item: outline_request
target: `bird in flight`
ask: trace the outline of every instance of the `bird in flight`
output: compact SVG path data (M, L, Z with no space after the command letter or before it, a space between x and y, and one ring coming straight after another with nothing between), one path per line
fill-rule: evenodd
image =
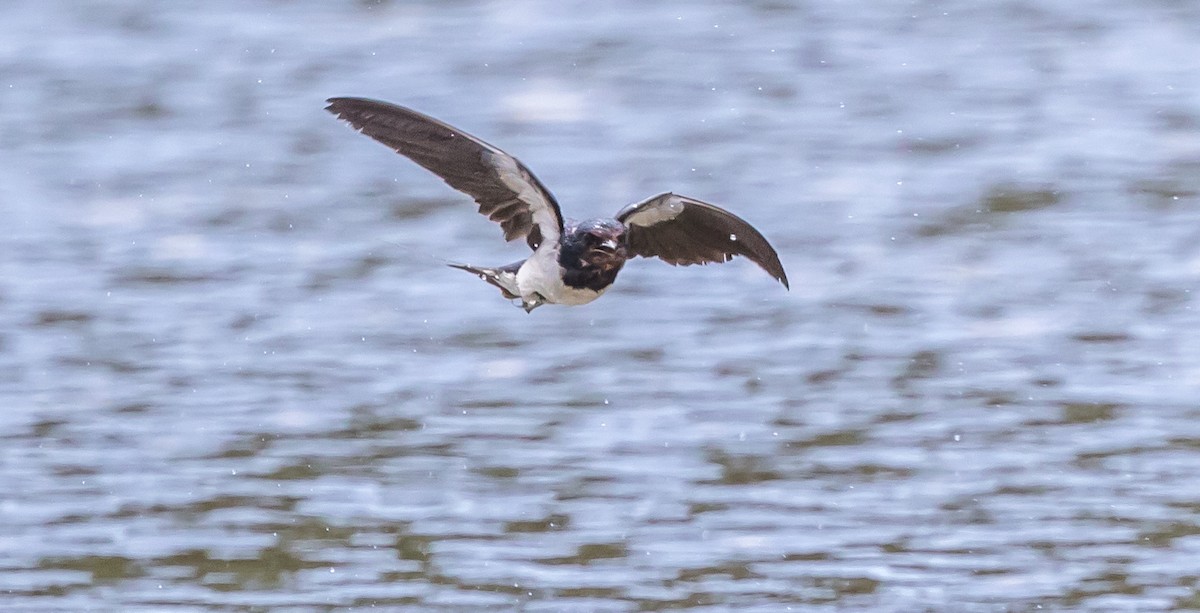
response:
M667 192L621 209L614 218L596 218L579 222L564 220L555 197L529 169L511 155L471 135L431 117L405 107L366 98L340 97L328 99L327 110L363 133L413 161L476 201L480 212L501 225L506 241L523 239L534 252L529 258L495 269L454 263L450 266L476 274L529 312L544 304L581 305L595 300L611 286L626 261L636 256L655 257L673 265L721 263L740 255L750 259L787 288L788 280L777 253L760 232L739 217L712 204Z

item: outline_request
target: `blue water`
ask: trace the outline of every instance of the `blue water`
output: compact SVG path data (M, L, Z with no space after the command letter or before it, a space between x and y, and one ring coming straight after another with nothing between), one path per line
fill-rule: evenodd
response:
M558 2L25 2L0 6L0 530L0 610L823 611L1156 611L1200 608L1200 251L1200 5L1187 2ZM778 248L793 285L789 293L748 262L685 269L637 260L597 303L525 313L446 260L496 266L525 256L462 195L323 112L323 99L337 95L373 96L411 106L464 128L522 158L577 218L605 214L666 189L722 204L759 226Z

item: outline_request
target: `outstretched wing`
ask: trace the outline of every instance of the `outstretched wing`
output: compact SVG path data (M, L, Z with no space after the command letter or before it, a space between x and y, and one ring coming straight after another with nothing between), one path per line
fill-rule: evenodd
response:
M339 97L329 99L326 109L364 134L395 150L441 178L452 187L470 196L478 203L480 212L500 224L508 241L524 237L533 250L544 242L558 243L563 227L561 212L555 198L536 177L516 158L473 136L426 115L407 108L380 101L361 98Z
M758 231L745 221L729 212L708 203L671 193L665 193L623 208L615 217L627 226L626 238L628 252L645 257L657 257L673 265L688 265L726 262L738 255L746 257L758 265L788 288L788 280L776 251Z

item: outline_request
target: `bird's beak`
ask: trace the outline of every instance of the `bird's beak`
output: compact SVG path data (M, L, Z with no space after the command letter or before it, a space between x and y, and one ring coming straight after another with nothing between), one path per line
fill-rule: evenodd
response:
M587 258L586 262L598 267L603 270L607 271L620 268L627 257L626 248L619 239L609 238L599 243L594 246L592 252Z

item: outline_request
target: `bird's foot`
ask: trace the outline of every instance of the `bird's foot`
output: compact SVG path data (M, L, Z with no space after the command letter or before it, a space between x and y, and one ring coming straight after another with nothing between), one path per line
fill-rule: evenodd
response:
M528 313L532 312L536 308L546 303L544 297L535 292L527 299L522 299L520 306Z

